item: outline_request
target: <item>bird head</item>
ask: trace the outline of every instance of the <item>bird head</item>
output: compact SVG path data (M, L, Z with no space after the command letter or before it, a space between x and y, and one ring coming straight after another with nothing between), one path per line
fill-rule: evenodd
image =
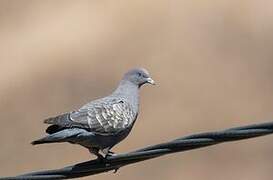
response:
M126 73L125 74L123 78L125 80L127 80L131 82L139 87L147 83L150 84L155 85L155 82L151 77L147 70L143 68L135 68L130 70Z

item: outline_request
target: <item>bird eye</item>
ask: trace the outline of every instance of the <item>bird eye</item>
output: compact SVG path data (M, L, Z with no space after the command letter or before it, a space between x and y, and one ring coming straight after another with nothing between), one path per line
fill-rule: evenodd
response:
M142 75L139 71L137 74L140 78Z

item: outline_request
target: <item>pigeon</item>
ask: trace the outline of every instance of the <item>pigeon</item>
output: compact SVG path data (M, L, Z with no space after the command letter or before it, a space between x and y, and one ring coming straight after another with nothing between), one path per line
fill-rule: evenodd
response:
M118 86L109 96L91 101L77 110L66 113L44 120L44 123L49 124L46 130L47 136L32 142L33 145L48 143L55 143L66 142L74 144L78 144L86 148L99 159L115 154L109 150L114 146L127 137L131 130L137 118L139 111L139 91L141 86L147 83L155 85L155 81L150 76L147 70L143 68L130 69L127 73L125 73Z

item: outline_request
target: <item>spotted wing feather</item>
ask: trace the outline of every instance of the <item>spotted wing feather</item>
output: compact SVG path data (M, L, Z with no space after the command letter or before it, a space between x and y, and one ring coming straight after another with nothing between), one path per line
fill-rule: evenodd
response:
M70 128L75 127L87 129L92 132L100 134L113 134L121 131L131 126L136 118L136 114L134 113L130 104L123 101L114 102L108 103L101 103L95 104L91 106L87 106L77 111L75 111L52 118L50 118L44 121L45 123L50 124L56 125L61 128Z
M80 122L84 121L88 124L90 131L98 133L116 133L121 131L131 126L136 117L134 116L136 116L131 107L128 103L121 101L117 102L115 102L110 104L108 103L103 103L99 105L96 105L91 108L81 109L79 111L73 112L70 116L72 121L77 123Z

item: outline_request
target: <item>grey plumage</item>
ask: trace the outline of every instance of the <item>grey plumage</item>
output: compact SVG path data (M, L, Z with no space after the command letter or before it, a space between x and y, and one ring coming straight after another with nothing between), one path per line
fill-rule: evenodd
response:
M78 110L67 113L54 117L45 120L44 123L51 125L45 131L50 135L32 142L33 145L38 144L61 142L67 142L79 144L89 149L90 152L93 153L99 157L103 157L99 152L100 149L106 155L108 155L110 149L126 137L132 128L137 117L139 108L139 88L146 83L154 84L154 82L147 71L142 68L137 68L129 71L125 74L116 90L110 95L103 98L92 101L82 107Z

